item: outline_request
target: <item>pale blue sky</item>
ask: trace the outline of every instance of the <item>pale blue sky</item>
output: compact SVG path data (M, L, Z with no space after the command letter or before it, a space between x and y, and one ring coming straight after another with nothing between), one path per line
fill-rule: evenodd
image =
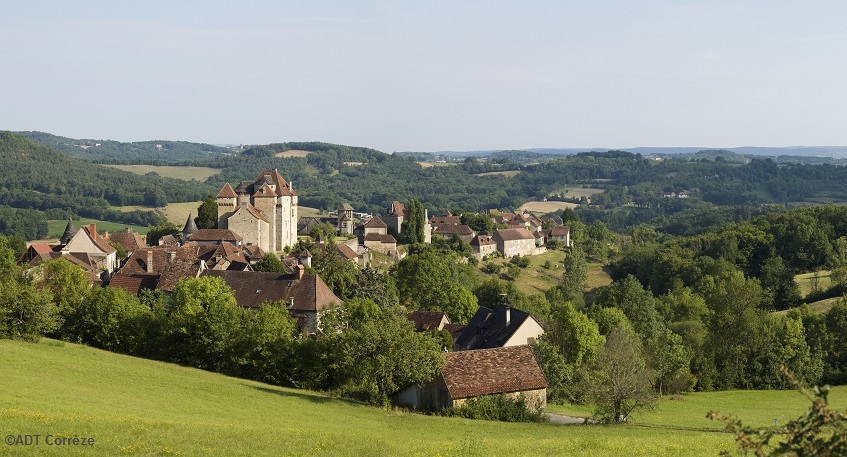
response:
M0 129L45 131L65 136L129 141L162 139L244 144L313 140L372 147L388 152L548 147L745 146L847 145L847 2L841 1L507 1L335 1L331 2L107 1L33 1L4 3L0 19Z

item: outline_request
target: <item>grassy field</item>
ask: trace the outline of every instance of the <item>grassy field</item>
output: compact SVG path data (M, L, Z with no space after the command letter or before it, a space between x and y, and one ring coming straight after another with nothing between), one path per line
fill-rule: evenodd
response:
M809 409L811 402L796 390L772 391L745 391L695 392L672 398L666 396L657 402L653 410L637 412L630 419L630 425L657 428L676 428L684 430L723 430L723 424L706 418L706 413L714 409L724 415L739 417L746 425L761 427L773 425L775 418L778 424L785 424L788 420L796 418ZM549 405L548 411L580 417L589 417L592 413L591 407L580 405ZM847 409L847 386L837 386L832 389L829 399L831 406L840 409Z
M561 251L547 251L546 253L527 257L530 261L530 265L522 271L515 284L520 291L528 295L542 294L548 289L556 285L560 280L563 273L562 264L565 254ZM598 287L607 285L611 283L611 277L602 269L603 265L598 263L588 263L586 291ZM508 260L500 258L490 260L498 265L508 265ZM488 279L492 276L478 271L482 280ZM553 268L546 269L541 266L549 260Z
M114 232L123 231L125 227L130 227L136 232L142 234L146 234L150 228L141 226L129 225L120 223L103 221L85 218L74 219L74 224L77 229L84 225L95 223L98 233L108 232L112 233ZM62 236L67 225L67 220L48 220L48 239L57 239Z
M448 166L457 165L460 163L456 162L416 162L423 168L429 168L435 166Z
M605 189L600 188L567 186L556 191L550 193L549 195L554 195L561 194L565 197L572 198L590 197L593 195L605 192Z
M800 274L795 276L795 282L797 282L800 288L800 294L804 297L817 288L819 290L827 290L831 285L830 271L821 271L816 273L808 273Z
M118 355L78 345L45 340L38 344L0 340L0 421L4 434L57 435L95 438L94 445L87 449L50 446L0 446L0 454L11 455L244 455L350 455L491 456L527 455L644 456L715 455L722 449L733 450L732 436L721 432L673 428L675 418L706 415L692 402L676 402L686 408L656 420L672 427L604 426L566 426L550 424L513 424L419 415L374 408L305 391L282 388L218 375L194 369ZM751 392L748 403L738 409L739 414L757 408L757 394ZM784 407L779 401L773 407Z
M143 175L152 171L163 177L167 177L185 180L194 180L202 182L210 177L220 173L221 170L207 167L173 166L128 165L102 165L109 167L118 169L140 175Z

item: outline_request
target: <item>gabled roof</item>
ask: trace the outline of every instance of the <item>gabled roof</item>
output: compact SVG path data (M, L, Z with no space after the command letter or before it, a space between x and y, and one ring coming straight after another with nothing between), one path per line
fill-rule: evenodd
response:
M254 198L256 197L261 198L276 198L276 193L267 183L263 183L259 189L253 194Z
M535 236L525 228L519 227L517 228L505 229L501 229L497 230L496 235L500 237L504 241L511 241L525 239L529 239L534 240Z
M187 279L196 278L203 269L202 262L184 259L177 259L160 275L156 289L168 292L172 292L180 280Z
M391 235L385 235L374 233L369 233L364 237L364 241L377 241L386 244L396 243L396 239Z
M240 306L248 308L259 308L263 303L282 302L291 310L316 312L323 310L341 301L317 275L307 274L298 280L296 274L290 274L238 271L224 271L205 270L200 276L210 276L222 278L233 290L237 302ZM293 297L293 306L290 305Z
M433 216L430 220L430 224L434 226L457 225L461 224L461 216L445 215L447 216Z
M496 243L490 235L477 235L471 240L470 244L473 246L480 246L495 245Z
M550 235L551 236L565 236L569 235L569 227L567 226L556 226L551 230Z
M348 260L356 259L358 256L356 252L351 248L344 243L336 245L336 248L340 256L345 259Z
M222 187L222 188L220 192L218 193L217 198L236 198L237 196L236 192L234 190L228 182Z
M450 394L453 400L483 395L543 389L549 386L528 344L503 348L453 352L445 354L445 365L441 373Z
M136 250L146 248L147 246L146 242L143 236L142 236L128 228L122 232L118 232L107 235L106 241L110 243L116 243L123 247L126 252L130 253Z
M516 308L508 307L504 305L499 305L492 310L481 306L456 341L457 346L467 349L483 349L501 347L508 341L527 319L533 319L529 313Z
M265 215L251 204L247 202L246 206L242 206L237 209L230 217L232 217L241 212L246 211L255 218L269 223L270 222ZM193 241L197 239L192 237Z
M116 252L115 248L109 245L109 243L104 239L96 232L96 228L95 224L90 224L82 227L81 229L93 242L100 250L107 254Z
M467 225L460 224L458 225L443 225L433 226L432 233L440 235L450 235L454 234L459 235L473 235L473 230Z
M366 223L364 225L365 228L387 228L387 224L378 216L375 216Z
M386 215L391 216L397 216L408 217L408 206L398 201L392 201L387 210Z
M449 324L449 318L447 318L446 313L438 311L415 311L407 313L406 318L415 324L415 330L419 332L433 330L439 330L442 328L442 324Z
M108 287L117 288L121 288L133 295L138 295L141 290L155 290L158 284L159 276L155 274L134 274L119 272L113 275L109 283Z
M276 188L276 195L281 196L292 196L297 195L292 189L290 184L285 181L279 173L277 169L266 169L259 174L254 182L267 182L262 178L266 177L270 178L273 183L274 181Z
M348 203L343 203L339 206L338 210L341 211L352 211L355 209Z
M191 235L190 240L193 241L242 241L243 239L241 236L230 230L226 229L201 229Z
M198 258L198 249L196 245L187 245L179 248L164 246L158 246L135 250L129 257L121 269L119 273L130 274L149 274L160 275L168 269L168 252L175 253L172 260L181 260L196 261ZM151 260L152 264L148 264Z

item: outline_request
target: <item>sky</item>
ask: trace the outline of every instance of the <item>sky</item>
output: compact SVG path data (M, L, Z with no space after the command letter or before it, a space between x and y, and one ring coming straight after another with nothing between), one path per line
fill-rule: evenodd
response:
M0 130L39 130L68 137L126 141L179 140L220 144L261 144L290 141L320 141L375 148L386 152L547 148L667 146L701 146L706 147L847 145L847 1L606 1L256 1L32 1L3 3L0 27Z

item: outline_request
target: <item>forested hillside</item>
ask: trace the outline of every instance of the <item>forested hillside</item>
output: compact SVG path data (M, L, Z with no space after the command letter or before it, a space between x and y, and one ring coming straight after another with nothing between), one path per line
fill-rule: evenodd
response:
M138 163L154 165L167 164L187 160L200 160L233 152L226 148L207 144L182 141L167 141L163 140L130 142L122 142L110 140L76 139L58 136L42 132L26 131L17 133L45 146L94 163L125 164L134 164Z
M70 214L98 219L145 225L156 222L159 216L149 211L120 212L111 206L140 205L152 207L163 206L170 202L197 201L213 190L206 185L155 176L141 176L92 164L36 143L22 136L9 132L0 132L0 198L0 207L36 210L43 211L47 219L64 219ZM42 233L40 227L33 232L28 230L24 233L16 229L3 233L15 233L31 239ZM29 213L5 210L3 214L13 218L27 217ZM2 225L20 227L21 223L7 221Z

